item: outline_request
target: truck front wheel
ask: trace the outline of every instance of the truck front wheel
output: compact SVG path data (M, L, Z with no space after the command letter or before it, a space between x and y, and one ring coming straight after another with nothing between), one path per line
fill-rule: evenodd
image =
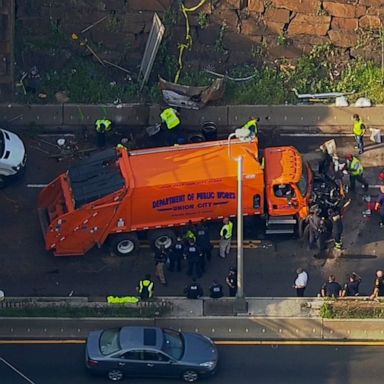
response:
M112 250L115 255L124 257L133 255L139 246L139 242L136 233L123 233L117 234L112 236L110 242Z
M159 229L157 230L153 230L148 233L148 239L152 247L156 249L160 249L163 245L165 249L166 249L170 248L175 241L176 240L176 236L174 231L169 229Z

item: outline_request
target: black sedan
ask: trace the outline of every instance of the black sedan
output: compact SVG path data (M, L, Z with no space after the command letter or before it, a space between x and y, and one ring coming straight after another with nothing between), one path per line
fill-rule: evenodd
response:
M112 381L120 381L126 376L133 377L172 378L180 378L189 383L195 382L201 377L210 375L215 372L218 360L217 348L210 338L199 334L179 332L174 330L154 327L134 327L130 326L117 329L113 329L94 331L88 335L86 347L86 365L89 370L94 373L105 375Z

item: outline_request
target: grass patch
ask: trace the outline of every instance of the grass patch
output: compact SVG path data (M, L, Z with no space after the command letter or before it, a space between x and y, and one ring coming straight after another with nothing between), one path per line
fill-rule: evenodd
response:
M328 301L324 302L320 309L320 317L328 319L384 319L384 303L380 302L367 301L355 300L357 301L347 300L336 300L332 301Z

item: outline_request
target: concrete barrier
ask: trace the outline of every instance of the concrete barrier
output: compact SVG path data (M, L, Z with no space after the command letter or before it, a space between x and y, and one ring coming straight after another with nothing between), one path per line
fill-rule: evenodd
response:
M384 125L384 106L378 106L369 108L337 107L330 105L291 105L277 106L231 105L229 106L209 106L200 110L181 110L181 119L184 126L200 127L204 122L213 121L218 127L232 127L241 126L252 116L260 117L260 126L264 129L279 127L284 127L302 130L306 127L318 127L319 131L324 131L323 126L330 132L338 132L351 131L353 114L358 112L369 127L379 127ZM140 127L154 124L160 121L161 105L132 104L110 105L87 105L83 104L43 105L0 104L0 116L6 121L10 121L15 126L27 126L32 123L47 126L63 125L68 126L93 125L96 119L105 117L114 121L116 125L124 125L132 127Z

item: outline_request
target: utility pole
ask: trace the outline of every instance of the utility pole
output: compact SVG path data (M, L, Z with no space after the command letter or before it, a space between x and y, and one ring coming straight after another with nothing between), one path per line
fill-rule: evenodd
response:
M243 270L243 157L239 156L237 159L237 292L236 297L239 299L244 299Z

